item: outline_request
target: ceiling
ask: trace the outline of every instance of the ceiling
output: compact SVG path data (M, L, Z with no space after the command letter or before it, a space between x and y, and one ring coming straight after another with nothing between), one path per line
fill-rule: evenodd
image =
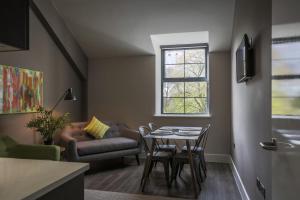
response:
M89 58L96 58L120 56L149 55L153 55L154 51L150 36L156 34L162 34L192 32L209 31L209 45L210 51L220 51L229 50L231 46L231 42L235 0L51 0L68 27L78 42Z

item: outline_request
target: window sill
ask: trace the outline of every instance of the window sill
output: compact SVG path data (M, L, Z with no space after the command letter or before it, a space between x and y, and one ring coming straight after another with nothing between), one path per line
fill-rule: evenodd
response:
M296 116L282 115L272 115L272 119L291 119L300 120L300 116Z
M196 115L190 114L154 114L154 117L158 117L173 118L210 118L212 117L211 114L194 114Z

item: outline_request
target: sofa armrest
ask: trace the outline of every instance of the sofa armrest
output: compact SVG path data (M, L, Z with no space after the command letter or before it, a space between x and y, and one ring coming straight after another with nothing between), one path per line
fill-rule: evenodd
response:
M59 161L60 159L60 149L58 146L52 145L31 145L17 144L17 145L8 149L7 148L9 157L20 158L27 159L31 159L50 160Z
M139 132L135 130L127 128L126 129L125 127L121 129L120 132L121 136L136 140L136 142L137 140L140 145L141 141L141 140Z
M69 134L65 133L62 133L60 137L60 143L65 149L64 155L65 155L68 161L78 161L79 159L79 157L77 151L77 144L76 146L77 140Z

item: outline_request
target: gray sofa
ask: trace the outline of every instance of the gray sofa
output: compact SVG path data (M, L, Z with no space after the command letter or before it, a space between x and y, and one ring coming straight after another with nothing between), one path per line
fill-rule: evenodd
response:
M85 122L72 123L72 124L64 129L60 135L59 142L61 146L65 147L64 157L69 161L87 162L110 159L118 158L131 155L135 155L139 165L139 154L141 151L141 143L140 136L138 132L121 123L107 122L103 122L110 127L102 139L96 139L86 133L83 129L87 123Z

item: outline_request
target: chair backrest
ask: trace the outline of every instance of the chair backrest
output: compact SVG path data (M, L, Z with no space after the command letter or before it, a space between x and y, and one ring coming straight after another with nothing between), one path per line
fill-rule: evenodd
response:
M202 127L202 128L199 136L195 144L193 150L192 148L192 152L195 152L200 145L204 150L206 144L207 136L208 130L209 132L210 124L206 125L208 126Z
M5 136L0 136L0 157L4 157L8 156L8 154L7 149L17 145L17 144L11 137L4 135Z
M140 126L139 128L139 132L141 136L142 140L142 141L144 144L144 148L146 153L150 152L150 149L147 142L144 137L145 136L151 133L151 131L149 127L145 126Z
M155 131L157 129L157 125L154 124L156 123L150 122L148 125L151 131Z
M201 146L203 149L204 150L205 149L208 137L209 131L211 125L209 123L206 127L205 135L204 136L203 140L201 144Z

